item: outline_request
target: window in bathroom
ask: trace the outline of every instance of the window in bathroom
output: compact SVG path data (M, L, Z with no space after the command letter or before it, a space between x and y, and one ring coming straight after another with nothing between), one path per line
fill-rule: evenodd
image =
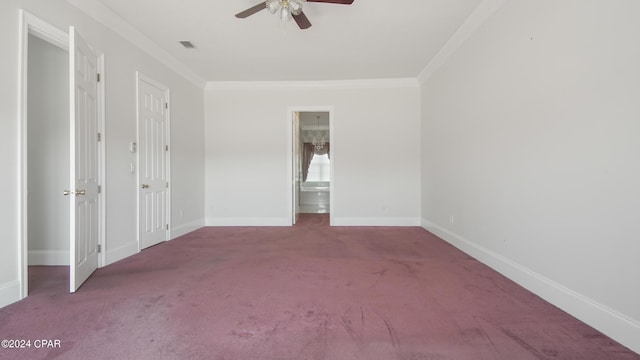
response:
M328 154L322 155L314 155L309 166L309 169L306 181L309 182L330 181L330 160Z

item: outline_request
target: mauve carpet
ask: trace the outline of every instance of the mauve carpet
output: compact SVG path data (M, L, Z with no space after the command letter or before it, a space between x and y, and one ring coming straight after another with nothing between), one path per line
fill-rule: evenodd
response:
M64 267L35 267L30 269L31 293L27 299L0 309L0 338L32 340L31 349L0 349L0 359L263 359L284 360L327 359L331 360L519 359L640 359L640 355L632 352L420 228L329 227L327 215L307 215L294 227L272 228L243 227L204 228L175 240L148 249L139 254L98 270L75 294L68 294L68 269ZM60 348L34 348L34 339L60 340Z

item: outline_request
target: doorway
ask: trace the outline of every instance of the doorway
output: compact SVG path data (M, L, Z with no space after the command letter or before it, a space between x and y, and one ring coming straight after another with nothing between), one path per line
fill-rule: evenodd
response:
M298 171L300 175L297 206L301 214L323 214L330 213L330 183L331 145L329 139L330 128L328 112L299 112L299 134L300 159Z
M294 226L301 214L328 214L330 225L333 219L334 199L333 193L334 181L334 165L335 153L333 143L333 107L327 107L290 108L290 131L291 135L290 158L290 196L291 222Z
M20 11L21 38L20 85L20 189L20 292L22 299L29 294L29 266L55 266L64 268L51 271L39 269L36 273L39 280L51 274L64 274L70 292L74 292L95 269L104 263L104 253L98 254L104 241L104 203L100 184L104 183L104 144L101 140L104 126L104 89L97 73L103 73L103 55L85 44L72 26L67 33L24 11ZM90 52L92 57L77 67L76 59ZM77 94L80 88L89 89L82 97ZM79 48L83 44L87 50L81 54ZM70 56L71 48L76 56Z
M29 236L28 249L28 266L32 281L31 288L35 290L40 284L50 281L52 274L63 274L69 272L69 227L70 219L68 199L62 196L62 189L66 189L69 181L69 78L68 51L42 39L30 33L28 37L27 112L27 154L28 232ZM65 269L52 269L53 265Z

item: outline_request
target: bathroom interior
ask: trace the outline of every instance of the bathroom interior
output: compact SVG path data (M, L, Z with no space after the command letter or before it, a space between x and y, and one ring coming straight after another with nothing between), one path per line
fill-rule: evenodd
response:
M326 214L330 212L330 181L331 177L330 170L331 155L330 142L330 129L329 112L298 112L299 122L298 153L300 157L298 172L300 181L297 181L298 189L299 213Z

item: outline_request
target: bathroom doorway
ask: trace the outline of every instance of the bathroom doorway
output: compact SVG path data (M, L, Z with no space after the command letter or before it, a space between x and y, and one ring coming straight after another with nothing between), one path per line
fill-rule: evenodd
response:
M300 213L324 214L330 212L330 187L331 173L330 169L331 157L329 135L330 131L329 112L300 112L300 144L300 166L298 170L300 174L298 205Z
M291 132L292 136L291 157L291 195L291 204L292 224L296 223L300 214L329 214L331 224L333 204L333 176L334 150L332 142L333 137L332 124L332 110L326 109L294 109L291 113Z

